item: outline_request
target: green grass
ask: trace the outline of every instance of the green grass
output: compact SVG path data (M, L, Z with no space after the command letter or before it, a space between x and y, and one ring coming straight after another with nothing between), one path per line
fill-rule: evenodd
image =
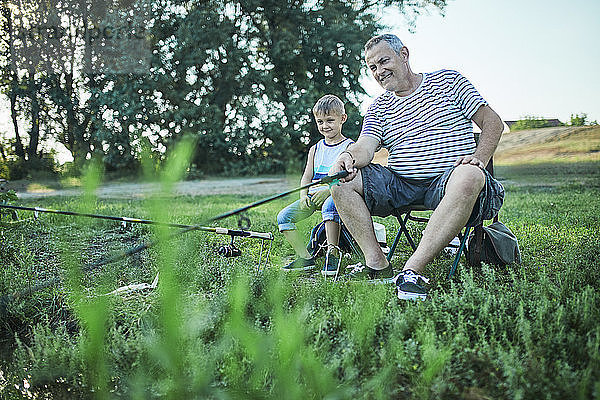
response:
M282 199L248 212L254 231L275 232L270 268L256 270L260 243L255 240L237 240L243 256L230 259L219 258L214 250L229 239L196 231L85 275L80 273L80 266L166 232L146 226L122 226L112 222L42 214L38 220L2 227L0 294L13 293L58 274L66 283L11 303L1 317L0 398L79 398L303 398L531 399L600 398L600 267L600 166L598 162L499 166L495 174L505 183L507 197L499 218L518 236L524 264L473 271L461 263L457 278L448 282L444 278L451 260L440 255L426 270L432 278L431 298L422 304L397 301L392 286L359 284L333 284L318 275L284 275L276 268L292 252L276 229L275 215L292 199ZM62 209L93 210L101 213L193 223L259 199L252 196L219 196L160 198L142 202L125 200L97 201L89 196L83 199L51 198L23 204ZM151 281L160 270L159 289L125 296L99 296L122 285ZM386 224L390 244L398 225L392 218L377 219ZM404 242L393 265L400 267L411 251ZM317 214L300 226L305 233L319 220ZM415 223L409 227L418 238L423 227ZM165 190L177 175L162 177ZM235 218L218 224L235 229Z

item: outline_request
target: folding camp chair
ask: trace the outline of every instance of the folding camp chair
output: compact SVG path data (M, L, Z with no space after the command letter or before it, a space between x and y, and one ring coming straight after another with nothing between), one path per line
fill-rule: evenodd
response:
M395 210L393 215L396 217L400 225L400 227L396 235L390 251L387 256L388 261L391 261L401 236L404 235L414 252L417 247L407 227L407 222L411 221L428 223L429 218L413 215L412 212L429 211L424 205L417 204L401 208ZM461 254L463 251L467 259L467 253L466 244L470 232L474 227L476 238L482 234L483 221L475 226L465 226L464 233L459 232L458 236L460 240L460 244L453 263L446 278L450 279L454 274L460 260ZM494 177L493 168L493 159L491 159L485 169ZM481 239L473 241L472 246L481 246ZM473 248L474 254L479 254L478 248Z
M338 249L339 254L338 267L333 280L337 280L340 270L343 256L348 255L361 256L361 251L358 245L344 224L340 221L340 233L338 246L332 246ZM308 254L313 258L322 254L327 259L330 249L326 243L325 222L321 221L312 229L307 247ZM385 226L373 221L373 226L376 233L376 237L381 248L385 252L391 251L387 246L386 239Z

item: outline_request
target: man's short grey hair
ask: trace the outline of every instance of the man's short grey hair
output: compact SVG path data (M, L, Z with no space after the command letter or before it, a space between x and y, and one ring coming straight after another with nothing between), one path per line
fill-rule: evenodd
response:
M313 114L318 115L329 115L333 113L336 114L341 115L345 114L345 109L344 104L340 98L334 95L329 94L320 98L316 103L313 108Z
M365 52L369 50L380 42L385 41L395 53L399 55L401 54L401 50L404 46L402 42L396 35L390 34L383 34L375 36L368 40L364 47Z

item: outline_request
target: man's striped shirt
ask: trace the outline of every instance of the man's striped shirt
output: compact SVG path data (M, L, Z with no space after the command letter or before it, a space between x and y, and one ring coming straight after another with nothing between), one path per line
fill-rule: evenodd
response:
M450 70L442 70L430 73L423 73L421 84L413 93L405 97L398 96L393 92L387 91L376 99L368 109L364 119L361 134L375 137L389 152L388 167L400 176L416 179L423 179L435 176L452 166L458 157L473 154L476 147L474 139L471 119L480 106L488 104L470 82L458 72Z

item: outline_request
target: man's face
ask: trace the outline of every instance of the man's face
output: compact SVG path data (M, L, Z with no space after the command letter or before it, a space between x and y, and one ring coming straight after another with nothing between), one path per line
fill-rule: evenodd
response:
M342 126L347 118L346 114L331 113L329 114L315 114L315 119L319 132L326 138L334 138L341 134Z
M406 66L404 65L405 55L395 53L385 41L378 43L366 52L365 58L368 67L371 71L376 81L386 90L397 92L405 89L408 83L408 72Z

